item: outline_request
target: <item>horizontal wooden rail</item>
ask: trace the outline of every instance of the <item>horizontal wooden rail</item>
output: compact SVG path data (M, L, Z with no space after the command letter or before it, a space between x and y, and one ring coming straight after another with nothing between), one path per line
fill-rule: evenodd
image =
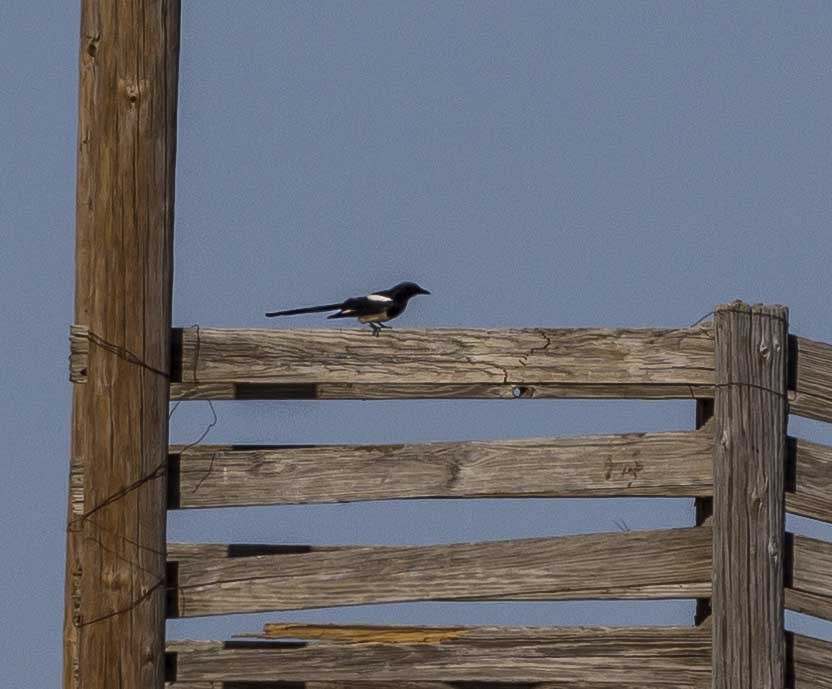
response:
M790 356L793 380L790 386L794 391L789 405L792 413L822 421L832 422L832 345L799 337L790 337Z
M712 439L706 431L664 433L392 445L252 446L215 446L171 447L169 487L171 509L278 504L296 504L426 498L658 496L671 497L707 497L713 494L712 461ZM832 448L797 438L789 441L787 507L791 513L832 522Z
M426 687L412 682L506 681L511 682L554 682L553 686L578 686L591 688L632 687L659 689L706 689L710 681L710 631L696 628L476 628L415 629L416 640L400 627L389 635L390 642L361 643L348 641L349 628L341 628L344 639L328 639L322 627L305 626L306 637L318 631L314 642L297 644L263 641L168 644L168 651L175 654L176 682L170 686L177 689L189 682L251 681L338 682L322 686L337 687L341 682L362 681L368 677L377 682L395 683L397 687ZM277 628L275 634L293 636L304 632ZM365 636L371 628L363 627L360 633ZM376 628L379 635L385 634L383 628Z
M586 689L610 689L614 687L649 687L655 689L710 688L711 635L708 628L523 628L351 627L347 626L269 624L262 637L306 639L313 642L260 644L243 641L169 641L167 647L173 676L166 689L232 689L237 686L256 689L261 681L264 689L274 686L264 682L303 682L303 689L390 689L392 680L397 689L460 689L459 678L465 672L465 689L495 689L493 677L498 673L501 689L558 689L579 684ZM786 632L788 689L831 689L832 642ZM397 672L397 679L362 679L360 673L363 661L388 664L387 672ZM681 676L667 679L629 673L664 667L662 660L686 666ZM488 656L492 646L501 649L500 660L506 667L494 668L495 662L481 666L476 661ZM519 665L513 665L507 656L515 646L519 651ZM544 679L528 679L529 672L553 672ZM489 679L469 680L475 672L486 673ZM428 659L427 671L415 664ZM370 644L360 641L368 636L376 638Z
M468 329L393 330L373 339L368 331L353 329L174 329L171 399L313 399L522 398L626 398L659 399L713 397L714 364L713 330L708 326L684 329ZM790 337L790 412L803 416L832 423L832 345L794 336ZM85 382L91 342L84 326L71 326L70 380Z
M214 507L257 504L290 504L411 497L539 497L545 495L662 495L667 496L712 495L712 466L700 455L702 443L709 442L704 431L620 436L595 436L507 441L481 441L390 446L293 446L275 447L195 446L181 454L182 447L171 447L168 508ZM789 513L832 522L832 448L800 439L789 439L788 452L786 506ZM83 512L83 467L73 462L70 488L72 502ZM535 484L525 486L531 492L521 492L529 477L514 472L522 460L525 472L535 472ZM349 482L356 492L351 498L342 492ZM668 468L667 478L661 479L660 471L665 462ZM664 457L659 450L672 440ZM316 468L310 460L313 456L321 460ZM590 449L602 451L596 456Z
M304 397L397 397L410 388L411 396L510 396L580 395L582 385L586 396L643 396L653 390L655 395L693 397L691 386L713 385L713 338L708 328L676 329L473 329L393 330L375 338L368 332L354 329L256 330L189 328L174 331L180 346L174 353L173 382L189 385L236 386L235 392L257 396L259 392L269 396ZM177 396L188 396L186 390L178 389Z
M175 490L170 507L188 508L278 504L294 504L425 498L659 496L676 497L712 495L712 438L708 432L674 432L666 433L392 445L341 445L265 447L201 446L171 448L171 487Z
M676 583L644 584L652 568L647 562L631 570L620 572L621 580L605 568L615 569L617 557L622 568L630 567L631 557L644 546L644 539L629 540L624 536L657 534L666 539L651 551L661 557L659 568L670 557L668 553L682 547L682 557L698 569L702 558L709 562L709 540L704 544L678 544L691 529L636 532L436 546L400 547L324 546L245 544L168 544L168 561L177 565L179 588L173 592L174 602L182 599L183 580L205 587L191 603L214 606L213 599L222 597L222 581L227 579L236 603L227 612L279 609L285 600L280 581L288 563L297 579L291 582L292 597L310 597L301 607L319 607L322 597L339 595L320 589L313 568L323 566L322 579L346 562L344 587L349 589L345 604L355 604L355 597L372 596L377 585L394 597L398 588L395 582L384 583L385 576L400 577L410 563L435 556L437 560L420 571L438 586L457 587L461 585L453 578L466 567L476 569L474 587L487 598L507 600L560 600L572 598L679 598L711 595L709 577L679 577ZM786 608L832 621L832 543L789 533L786 544ZM548 577L546 573L527 571L534 567L535 553L539 559L553 552L551 585L535 591L532 577ZM604 578L593 581L593 588L568 589L580 569L595 566ZM259 578L257 601L237 592L247 577ZM376 573L366 572L363 579L356 563L369 554L368 570L375 560ZM615 553L605 557L601 543L606 539L618 542ZM413 592L430 589L430 582L418 580ZM517 556L515 568L500 561L511 557L512 547ZM477 600L454 589L453 600ZM584 562L577 554L583 545L590 545ZM474 565L477 548L488 561ZM497 577L502 570L506 581L481 581L485 578ZM331 554L340 554L336 564L326 564ZM709 537L709 528L696 529L697 535ZM311 556L287 561L279 556ZM410 600L402 590L396 600ZM208 568L213 571L200 577L199 572ZM200 612L192 606L192 614L218 614ZM404 553L404 561L390 563ZM327 605L337 606L339 602L323 601ZM271 601L258 597L272 595Z
M386 546L354 547L333 551L204 560L187 559L179 562L171 615L183 617L423 600L541 600L689 598L710 594L711 536L710 528L688 528L428 546Z
M492 681L467 681L463 684L458 682L440 681L397 680L394 684L386 680L377 681L360 679L346 680L303 681L296 683L276 684L267 682L244 683L239 681L215 682L211 680L174 680L166 684L166 689L244 689L291 689L353 689L410 689L496 689ZM832 664L832 643L796 634L787 633L788 671L787 689L830 689L832 685L829 674L829 668ZM199 667L195 665L196 658L187 654L196 653L210 654L215 651L241 649L246 645L233 642L209 641L170 641L167 646L171 667L175 670L178 659L190 667L189 674L199 678ZM551 681L533 682L502 681L499 685L500 689L562 689L567 685L556 679ZM281 662L289 648L287 644L282 648L259 647L249 648L265 655L271 653L275 663ZM658 683L643 685L635 682L632 686L647 686L651 689L679 689L686 686L672 681L664 684ZM599 684L580 684L585 688L610 689L614 686L630 686L626 684L605 683ZM241 676L248 670L228 667L226 676L236 673ZM709 680L691 686L699 688L709 688ZM605 678L592 678L602 682ZM311 671L307 677L318 671ZM268 665L264 659L261 664ZM710 643L706 636L705 643Z

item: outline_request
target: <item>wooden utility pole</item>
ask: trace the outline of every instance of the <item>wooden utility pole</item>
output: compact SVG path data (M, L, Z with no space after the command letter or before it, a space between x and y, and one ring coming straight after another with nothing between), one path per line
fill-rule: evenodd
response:
M788 310L781 306L750 306L739 301L718 307L715 312L715 360L716 364L714 424L713 623L713 689L781 689L785 681L784 588L784 478L786 458Z
M64 662L64 689L162 689L164 681L165 512L171 304L174 179L180 0L82 0L80 52L75 323L87 327L89 352L85 382L74 386L71 453L77 475L83 476L83 500L69 500Z

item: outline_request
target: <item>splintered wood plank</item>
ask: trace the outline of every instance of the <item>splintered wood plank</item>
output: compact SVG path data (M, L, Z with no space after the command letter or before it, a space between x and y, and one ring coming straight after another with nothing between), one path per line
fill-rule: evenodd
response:
M526 600L690 598L710 594L711 531L705 527L428 546L383 546L357 547L335 551L206 560L191 558L179 562L176 589L176 614L180 617L422 600Z
M795 389L791 398L790 409L795 414L822 421L832 422L832 345L800 337L791 337L790 344Z
M317 503L420 498L651 496L681 497L712 494L712 438L708 432L674 432L666 433L394 445L358 445L251 447L215 446L171 447L172 481L179 480L173 507L186 508L249 505Z
M545 687L575 687L607 689L614 687L706 689L710 678L710 632L693 628L469 628L441 629L444 639L437 641L394 640L366 643L320 638L308 644L287 646L279 642L229 642L213 647L176 652L176 687L179 682L231 681L364 682L395 682L397 687L407 687L409 682L543 682ZM412 689L423 689L426 685L414 684ZM329 684L326 688L349 685ZM421 628L431 638L430 629Z
M711 331L705 328L669 329L469 329L393 330L374 338L369 331L353 329L307 329L303 330L186 328L175 332L182 344L175 353L173 382L196 383L317 384L488 384L495 385L590 384L613 385L640 384L663 385L709 385L713 383L713 341Z
M784 482L786 451L787 311L786 307L754 305L737 302L716 307L716 384L714 419L713 611L713 689L779 689L785 681L785 652L783 622L784 600Z

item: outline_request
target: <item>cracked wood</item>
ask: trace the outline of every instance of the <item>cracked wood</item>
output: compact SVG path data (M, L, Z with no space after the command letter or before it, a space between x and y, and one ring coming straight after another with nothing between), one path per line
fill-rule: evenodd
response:
M650 385L709 385L713 383L713 341L711 331L705 328L675 329L467 329L390 330L375 338L366 330L294 329L288 330L186 328L175 332L180 345L174 356L175 382L196 383L315 384L509 384L517 386L541 384Z

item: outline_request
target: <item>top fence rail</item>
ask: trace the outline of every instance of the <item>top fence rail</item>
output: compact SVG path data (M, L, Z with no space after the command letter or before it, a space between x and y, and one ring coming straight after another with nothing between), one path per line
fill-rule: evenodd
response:
M373 338L369 331L353 329L228 329L191 327L174 329L171 380L171 399L397 399L422 398L603 398L677 399L714 397L714 338L711 324L691 328L597 329L395 329ZM794 336L789 339L789 392L791 413L832 423L832 345ZM83 383L89 347L101 345L83 327L72 327L71 380Z

